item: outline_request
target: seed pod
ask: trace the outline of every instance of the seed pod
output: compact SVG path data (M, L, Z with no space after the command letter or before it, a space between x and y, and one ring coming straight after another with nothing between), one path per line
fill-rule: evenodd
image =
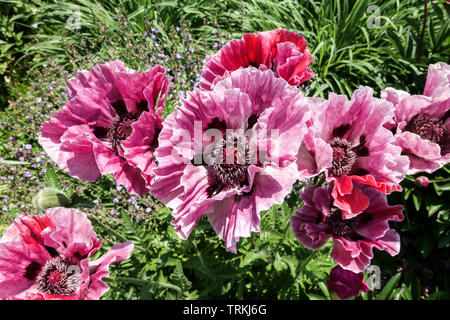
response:
M54 207L66 207L70 206L71 202L65 194L61 191L57 189L53 188L45 188L38 193L33 199L33 205L44 210Z

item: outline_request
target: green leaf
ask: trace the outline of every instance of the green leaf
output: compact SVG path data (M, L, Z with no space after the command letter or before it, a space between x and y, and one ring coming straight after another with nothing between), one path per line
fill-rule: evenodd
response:
M49 163L47 165L45 178L44 178L46 183L48 187L51 187L62 190L62 185L60 181L57 176L53 166Z
M264 260L266 261L268 257L266 252L265 251L261 251L257 252L249 251L241 261L239 267L242 268L247 266L259 259Z
M375 299L376 300L386 300L390 295L393 291L394 289L397 285L399 281L401 276L401 272L395 275L389 280Z
M426 298L426 300L450 300L450 292L446 291L438 291L433 293Z
M319 287L324 294L325 296L329 298L330 297L329 292L327 286L324 282L321 281L318 283Z
M309 293L306 294L309 299L312 300L327 300L327 298L320 295Z
M415 209L417 210L415 211L420 211L420 209L422 201L422 194L421 192L417 192L412 194L412 197Z

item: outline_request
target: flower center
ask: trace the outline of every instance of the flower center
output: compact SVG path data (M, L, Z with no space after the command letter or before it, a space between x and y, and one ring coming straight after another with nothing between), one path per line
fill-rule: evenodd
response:
M129 113L121 116L112 123L107 134L107 137L114 151L118 152L118 148L121 148L120 143L131 135L132 131L131 124L137 120L139 116L133 113Z
M335 236L346 236L355 234L355 229L359 224L357 217L350 219L342 219L342 213L340 209L336 208L331 208L331 214L326 217L324 216L325 221L323 222L330 226L332 235Z
M421 138L429 140L437 144L442 145L446 131L442 120L433 117L426 113L420 113L411 118L407 124L405 130L416 134L420 136Z
M213 178L212 184L214 189L210 191L210 196L214 195L223 190L226 190L238 186L242 186L248 183L248 172L247 170L250 164L255 163L255 153L250 148L247 137L233 133L226 135L224 139L217 139L212 146L212 151L206 156L208 165L207 168L211 178Z
M352 149L350 142L345 139L335 137L328 143L332 148L333 152L333 156L332 165L328 170L329 176L339 177L347 175L351 171L352 167L356 160L357 155Z
M80 269L77 264L70 263L67 259L63 259L59 257L48 261L47 262L42 269L36 280L39 292L57 295L70 295L76 291L80 284L81 280Z

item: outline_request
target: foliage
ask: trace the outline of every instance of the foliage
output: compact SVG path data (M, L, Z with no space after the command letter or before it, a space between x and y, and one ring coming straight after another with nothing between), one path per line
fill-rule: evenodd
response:
M422 92L427 64L449 60L450 47L448 6L441 1L429 1L426 28L423 28L423 1L349 1L277 0L249 1L228 0L219 2L200 0L146 1L88 0L16 1L1 1L0 20L2 29L0 64L4 74L12 80L2 83L10 90L1 97L11 102L0 116L0 234L19 213L42 214L41 209L32 207L32 197L44 187L58 188L68 196L72 206L86 211L104 244L100 254L117 242L129 239L135 242L136 249L130 260L111 266L112 275L106 280L111 287L104 299L331 299L325 284L334 263L329 256L331 242L316 253L305 248L292 236L288 219L301 205L298 195L300 185L296 185L284 203L262 213L261 232L239 242L237 255L227 253L206 218L201 219L188 241L179 240L170 224L170 210L151 197L131 197L108 175L92 184L71 178L52 165L37 142L40 124L66 103L65 84L79 70L91 68L96 63L119 59L135 70L143 70L154 64L162 64L167 70L172 82L165 114L173 111L180 97L197 85L203 59L228 40L241 37L243 32L254 32L281 27L303 33L314 56L316 77L304 90L305 94L326 97L330 91L348 95L361 84L373 86L377 92L388 85L415 93ZM389 195L389 204L404 204L406 220L395 226L403 240L401 253L394 259L384 253L376 252L373 264L380 266L382 274L382 288L362 295L362 299L449 299L450 242L449 187L450 166L428 176L431 185L420 189L412 176L402 183L403 191ZM368 28L368 21L375 16L367 10L374 3L380 8L380 28ZM68 28L68 19L80 10L80 28Z

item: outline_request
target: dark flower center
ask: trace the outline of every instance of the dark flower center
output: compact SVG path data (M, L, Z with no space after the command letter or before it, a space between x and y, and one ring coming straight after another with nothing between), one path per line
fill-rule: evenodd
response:
M107 134L107 137L112 146L113 150L117 152L118 148L121 148L120 143L131 135L132 129L131 124L139 118L139 114L130 113L120 117L114 121L111 125Z
M251 149L246 136L234 134L225 135L224 139L218 139L211 145L212 151L206 156L207 164L207 169L212 179L210 194L212 196L223 190L226 190L238 186L242 186L248 183L248 172L247 170L250 164L256 163L255 154Z
M349 219L343 219L341 210L333 207L329 216L323 217L325 219L324 223L328 224L330 226L332 235L335 236L356 236L355 229L359 226L358 217L356 217Z
M136 105L137 112L128 112L127 108L123 100L118 100L111 103L111 105L117 113L117 117L112 124L108 128L102 127L96 127L93 129L93 133L99 140L103 141L107 140L111 145L112 150L117 154L118 154L119 147L121 150L121 142L129 137L133 131L131 125L134 121L135 122L144 111L148 111L148 102L145 100L139 101Z
M328 170L329 176L339 177L347 175L351 170L355 162L357 157L357 153L352 150L351 143L345 139L341 138L335 137L329 143L333 151L333 155L332 166Z
M48 261L47 262L42 269L36 280L39 292L57 295L70 295L76 291L80 284L81 280L81 272L79 266L70 262L66 259L58 257Z
M405 128L406 131L409 131L418 135L422 138L433 142L437 144L442 145L444 141L444 137L446 133L443 121L434 117L433 117L426 113L419 113L410 119Z

